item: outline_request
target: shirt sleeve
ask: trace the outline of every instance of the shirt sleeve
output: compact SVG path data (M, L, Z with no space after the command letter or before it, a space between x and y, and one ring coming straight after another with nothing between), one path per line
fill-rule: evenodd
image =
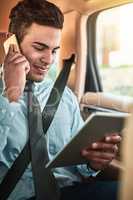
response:
M12 125L12 120L14 116L14 113L12 112L10 106L11 108L11 106L7 98L2 96L1 94L0 96L0 153L2 152L7 143L7 137L10 131L11 123Z

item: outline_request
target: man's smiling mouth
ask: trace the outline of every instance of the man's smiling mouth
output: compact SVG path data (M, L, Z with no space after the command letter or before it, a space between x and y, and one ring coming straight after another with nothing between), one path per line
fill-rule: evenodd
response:
M31 69L32 67L33 69L34 70L39 73L43 73L48 71L49 69L49 67L47 66L42 66L36 65L32 65Z

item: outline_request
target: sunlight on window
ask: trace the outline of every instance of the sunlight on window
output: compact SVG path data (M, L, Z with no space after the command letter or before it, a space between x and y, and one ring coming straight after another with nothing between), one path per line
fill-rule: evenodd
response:
M133 15L133 4L130 4L126 5L111 9L104 11L98 16L97 23L97 44L96 48L97 52L97 62L100 69L100 72L102 80L104 91L111 92L117 94L131 96L133 96L133 40L133 27L131 23L132 23Z

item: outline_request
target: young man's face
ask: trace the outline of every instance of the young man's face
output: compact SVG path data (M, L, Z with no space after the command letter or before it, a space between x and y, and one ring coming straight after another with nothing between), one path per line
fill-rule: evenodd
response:
M51 63L52 64L53 63L55 56L56 52L59 48L60 41L61 35L61 29L59 29L48 26L39 25L35 23L33 23L26 31L26 36L25 34L24 38L20 44L20 49L21 47L22 52L30 63L30 71L27 76L27 79L34 80L34 81L39 82L43 80L49 69Z

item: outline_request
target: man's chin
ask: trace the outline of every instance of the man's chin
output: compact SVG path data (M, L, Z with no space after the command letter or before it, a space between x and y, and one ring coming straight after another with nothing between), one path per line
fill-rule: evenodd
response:
M44 80L44 76L35 76L30 74L29 73L26 77L27 80L31 80L36 82L40 82Z

